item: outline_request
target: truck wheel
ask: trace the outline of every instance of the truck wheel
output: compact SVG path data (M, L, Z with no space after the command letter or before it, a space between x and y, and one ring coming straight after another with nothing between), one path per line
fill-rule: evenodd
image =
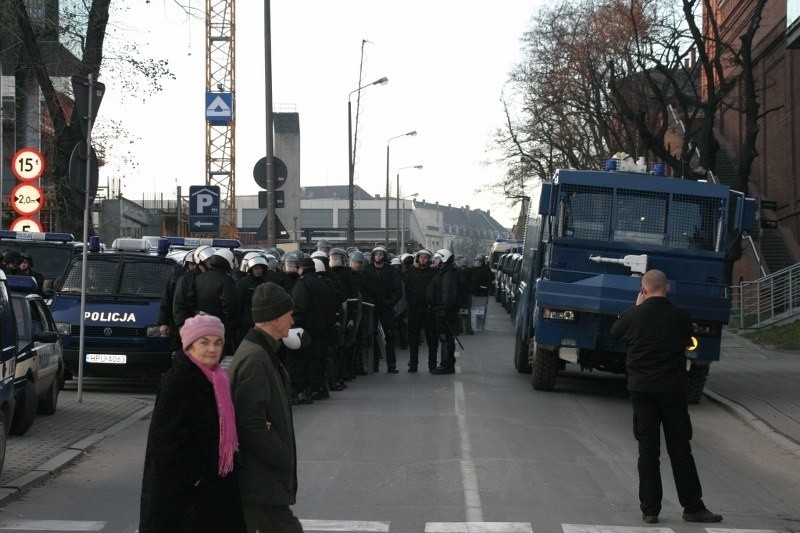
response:
M38 401L38 414L51 415L55 414L60 390L60 385L61 379L59 375L55 375L52 383L45 398Z
M559 366L558 352L554 349L545 348L533 342L535 349L531 382L532 386L535 390L546 391L551 391L554 389Z
M698 404L703 394L704 385L705 385L709 371L710 364L698 364L692 363L686 374L687 378L686 387L687 402L690 404Z
M22 435L31 427L36 417L37 403L35 388L34 384L30 380L26 380L22 394L16 404L10 429L10 433L16 435Z
M514 365L519 374L530 374L532 370L529 358L529 343L523 340L521 336L517 333L516 338L514 354Z

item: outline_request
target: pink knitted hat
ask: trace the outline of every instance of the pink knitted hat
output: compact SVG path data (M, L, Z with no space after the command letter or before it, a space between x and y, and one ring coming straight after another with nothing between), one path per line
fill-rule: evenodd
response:
M224 340L225 336L225 332L224 327L220 319L212 315L197 315L186 320L180 331L182 345L184 352L196 340L204 336L211 335L218 336Z

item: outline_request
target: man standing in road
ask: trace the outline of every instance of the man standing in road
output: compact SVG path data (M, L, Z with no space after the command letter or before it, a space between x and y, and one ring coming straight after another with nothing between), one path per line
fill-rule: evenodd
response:
M611 335L617 341L627 346L627 384L634 411L634 433L638 442L639 456L638 462L640 506L645 523L657 523L663 494L660 472L660 443L662 426L680 504L684 507L683 519L690 522L721 522L722 516L707 510L702 500L702 490L691 449L692 428L686 396L685 347L689 344L692 331L692 321L688 312L672 304L666 296L670 288L665 274L658 270L649 270L642 278L640 291L635 306L626 310L612 326Z
M286 338L293 323L292 312L294 303L285 290L273 283L267 282L258 286L253 294L252 315L255 326L248 332L236 351L229 371L240 447L238 469L245 520L249 532L302 533L302 526L289 507L296 502L297 482L297 463L295 439L290 401L291 387L288 373L278 356L281 339Z

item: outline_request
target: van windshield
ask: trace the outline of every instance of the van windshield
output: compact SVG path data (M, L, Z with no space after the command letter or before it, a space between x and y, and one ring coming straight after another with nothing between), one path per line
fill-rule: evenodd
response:
M160 298L166 289L167 282L177 266L174 262L155 258L108 255L88 256L86 282L86 294L97 296L118 296L152 298ZM81 258L77 258L70 263L63 280L57 290L62 293L80 293L81 289L82 263Z

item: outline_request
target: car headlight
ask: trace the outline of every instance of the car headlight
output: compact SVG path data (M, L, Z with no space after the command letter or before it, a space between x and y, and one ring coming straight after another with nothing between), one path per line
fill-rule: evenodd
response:
M56 329L58 334L64 336L71 336L71 331L72 326L70 323L60 322L56 322Z
M551 320L557 320L571 322L575 322L576 318L575 312L570 310L556 310L544 308L543 311L543 318Z
M163 335L161 334L159 326L147 326L146 329L146 336L149 337L165 337L169 335Z

